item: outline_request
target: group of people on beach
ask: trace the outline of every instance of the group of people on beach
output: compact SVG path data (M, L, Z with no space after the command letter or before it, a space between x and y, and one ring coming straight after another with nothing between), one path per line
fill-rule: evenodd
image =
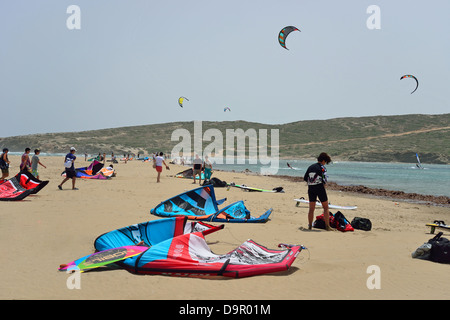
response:
M24 152L21 156L21 160L19 173L26 172L30 173L39 180L39 165L45 168L47 168L40 160L39 156L41 151L38 147L34 151L34 155L30 158L31 149L27 147ZM76 175L74 163L76 157L75 155L76 149L72 146L69 153L65 157L64 163L66 176L63 180L58 186L59 189L62 190L62 185L71 178L72 180L72 190L79 190L75 187ZM0 167L2 172L2 176L0 180L6 179L9 175L9 170L11 162L8 157L9 149L4 147L0 156Z
M202 172L204 172L204 180L206 181L210 179L212 174L212 164L207 155L204 161L200 158L197 153L193 162L193 184L196 184L196 177L199 176L199 185L202 181ZM160 177L162 170L164 164L167 170L170 170L169 166L165 162L165 160L163 152L153 154L153 166L157 172L157 183L160 183Z
M39 173L38 169L39 165L45 168L47 167L40 162L39 155L41 150L38 148L34 150L34 155L30 158L31 149L27 147L21 157L20 169L19 173L22 172L29 172L35 177L39 180ZM0 156L0 167L2 172L2 176L0 180L6 179L9 175L9 168L11 163L8 157L9 149L4 147Z
M323 152L317 157L317 162L309 166L304 175L304 180L308 186L309 209L308 214L308 229L312 229L315 208L317 199L321 202L324 212L325 230L332 230L329 223L329 213L328 198L325 186L327 182L327 178L325 164L331 163L331 158L327 153ZM32 157L29 156L31 149L27 147L21 157L20 172L28 171L39 180L39 173L38 169L39 165L45 168L47 167L39 160L40 149L36 148ZM77 150L71 146L69 153L67 153L64 160L65 172L65 177L57 187L61 190L65 182L72 179L72 190L78 190L75 185L76 181L75 161L76 159L75 153ZM193 184L196 184L196 177L199 176L199 185L202 181L202 172L204 172L204 181L210 180L212 173L212 164L207 155L204 161L196 154L193 164ZM153 166L157 172L157 183L160 183L160 177L163 164L167 170L171 170L166 163L163 152L153 154ZM0 168L2 172L2 176L0 180L6 179L9 175L9 170L10 162L8 158L8 148L4 148L0 158Z
M203 162L201 158L200 158L198 154L197 153L193 162L193 180L194 178L193 184L196 184L196 177L198 174L199 178L199 183L201 186L202 176L202 172L204 172L204 181L206 181L210 180L212 173L212 164L208 157L209 156L205 156L205 160Z

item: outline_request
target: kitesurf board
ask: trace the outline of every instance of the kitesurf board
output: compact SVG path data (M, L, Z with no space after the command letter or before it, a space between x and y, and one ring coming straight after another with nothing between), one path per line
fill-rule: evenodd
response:
M450 225L447 225L443 222L445 221L434 221L434 223L429 223L425 225L431 227L431 229L430 233L433 234L434 234L436 228L440 228L448 230L450 230Z
M59 271L75 271L77 270L81 272L85 271L87 269L91 269L95 268L126 259L140 254L147 250L149 248L145 246L124 246L122 247L114 248L90 254L69 263L60 265Z
M272 190L256 188L255 187L251 187L244 185L239 185L232 183L231 182L228 186L227 191L231 188L229 187L234 187L242 189L246 191L253 192L261 192L280 193L284 193L284 191L282 187L277 187L272 189Z
M342 206L329 204L329 208L333 209L348 210L353 210L357 209L357 206ZM299 199L295 199L293 200L297 202L295 206L299 206L300 203L308 203L309 205L309 200L303 199L305 198L301 198ZM316 206L322 207L322 205L318 200L316 203Z

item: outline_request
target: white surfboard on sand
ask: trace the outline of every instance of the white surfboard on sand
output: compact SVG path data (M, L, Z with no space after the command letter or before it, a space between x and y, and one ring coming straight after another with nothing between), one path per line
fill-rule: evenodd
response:
M349 210L353 210L357 209L357 206L342 206L329 204L329 208L334 209ZM300 203L305 203L309 204L309 200L303 199L305 198L301 198L299 199L295 199L293 200L297 202L295 206L299 206ZM316 203L316 206L322 207L322 205L318 200Z

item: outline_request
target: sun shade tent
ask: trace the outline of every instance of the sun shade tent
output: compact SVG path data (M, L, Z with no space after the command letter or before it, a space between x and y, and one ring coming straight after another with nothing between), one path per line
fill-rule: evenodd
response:
M247 240L239 247L223 255L213 254L204 237L210 233L223 229L224 225L214 226L198 221L188 221L186 217L171 218L156 220L130 226L112 231L99 236L94 243L95 248L100 251L122 246L134 245L142 241L150 248L138 256L126 259L116 264L135 274L157 274L177 276L206 277L222 276L227 277L245 277L287 270L292 264L296 257L303 247L294 245L288 246L281 250L275 250L269 249L251 240Z
M255 217L251 216L250 212L244 205L243 201L239 201L232 204L221 209L217 207L227 199L217 200L216 199L213 185L207 185L183 193L162 202L154 208L150 210L150 214L163 217L185 216L190 219L214 222L235 222L240 223L244 222L251 223L263 223L267 222L272 211L271 208L259 217Z

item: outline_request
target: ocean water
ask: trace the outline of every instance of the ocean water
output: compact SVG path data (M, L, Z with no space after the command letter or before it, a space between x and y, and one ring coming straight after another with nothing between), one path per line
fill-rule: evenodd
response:
M362 185L373 188L381 188L390 190L429 195L450 197L450 165L422 164L425 169L420 169L416 167L415 163L392 163L370 162L355 162L339 161L326 165L327 170L328 180L341 185ZM277 175L303 176L308 166L314 163L314 161L298 160L280 160ZM233 170L239 172L247 169L253 172L260 172L261 165L256 164L214 164L213 167L222 170L230 171ZM287 167L288 162L294 169Z

